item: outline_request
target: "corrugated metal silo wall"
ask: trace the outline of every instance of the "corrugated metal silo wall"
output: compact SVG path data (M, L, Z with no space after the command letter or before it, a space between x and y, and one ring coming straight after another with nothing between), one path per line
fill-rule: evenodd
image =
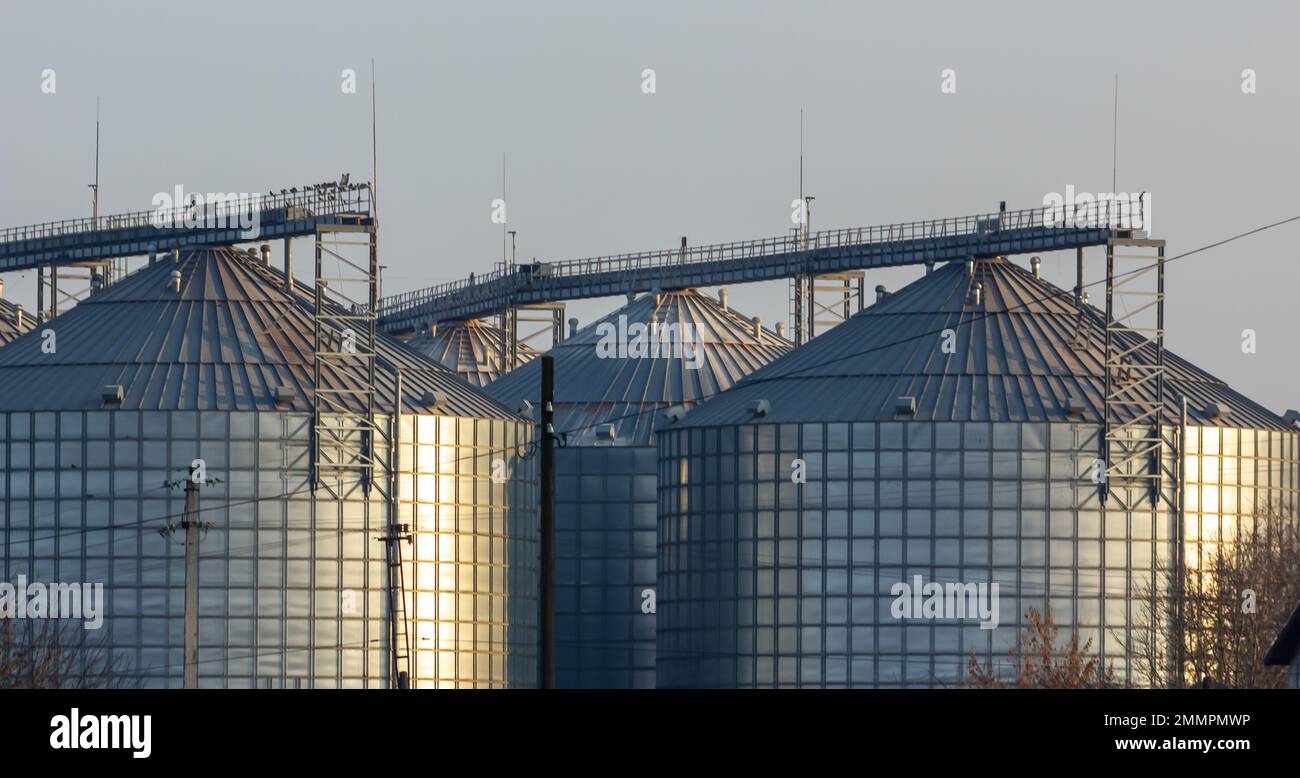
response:
M556 450L557 595L557 686L564 688L654 688L655 682L656 453L653 446L572 446Z
M1125 651L1144 604L1134 595L1171 561L1178 515L1167 504L1120 508L1112 496L1103 512L1092 474L1098 445L1096 425L965 422L870 422L722 426L660 432L657 685L669 687L961 686L969 656L1007 673L1009 651L1019 640L1025 608L1050 606L1061 632L1090 639L1122 681L1142 684ZM1300 481L1300 435L1282 431L1191 427L1188 435L1185 536L1188 564L1268 505L1294 518ZM899 618L891 612L896 584L913 582L918 574L927 582L999 583L998 627L982 630L977 620ZM806 484L790 479L795 458L806 463Z
M28 582L101 582L104 596L102 629L85 631L87 645L108 646L112 675L133 686L177 687L182 680L184 594L183 489L163 486L184 477L191 461L202 458L214 483L201 487L199 518L204 522L199 575L199 677L201 687L377 687L386 684L388 636L384 544L377 541L388 523L387 511L376 491L367 500L355 480L345 485L341 500L310 484L310 416L294 413L71 411L56 413L0 413L0 572L12 584L22 575ZM529 425L515 421L405 416L401 465L402 521L413 525L414 543L403 550L417 686L497 687L535 685L537 676L537 527L535 463L517 455L531 436Z

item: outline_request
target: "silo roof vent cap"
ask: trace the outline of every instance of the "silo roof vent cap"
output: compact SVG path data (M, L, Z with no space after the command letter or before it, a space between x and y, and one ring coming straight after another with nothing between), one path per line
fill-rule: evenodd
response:
M293 387L285 385L280 385L273 388L273 398L277 406L292 406L296 399L297 393Z
M1065 408L1069 416L1082 416L1085 412L1087 408L1081 397L1071 395L1065 402Z
M1205 405L1203 412L1206 417L1212 419L1217 419L1229 415L1230 409L1224 406L1212 402Z
M765 417L769 415L771 411L771 403L766 399L757 399L750 402L748 408L750 415L756 417Z
M102 396L103 403L107 404L120 405L124 400L124 390L122 385L107 385L103 387Z
M615 442L617 436L614 424L605 424L598 428L596 437L597 441L611 443Z
M529 399L522 399L517 405L516 410L519 414L530 417L533 415L534 405Z
M675 406L668 409L664 414L664 419L669 423L674 423L683 419L687 413L687 409L683 406Z
M916 398L913 396L898 396L895 402L895 413L903 415L915 415L916 411Z
M1282 417L1284 424L1293 427L1300 425L1300 411L1292 409L1288 409Z
M424 392L421 398L421 404L426 407L433 408L446 404L447 396L444 392L436 390L430 390Z

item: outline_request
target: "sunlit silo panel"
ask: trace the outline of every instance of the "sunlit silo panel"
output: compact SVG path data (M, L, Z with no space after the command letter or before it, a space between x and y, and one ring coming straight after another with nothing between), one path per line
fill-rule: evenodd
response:
M1178 517L1170 503L1112 490L1104 507L1093 475L1102 433L1104 339L1100 312L1076 307L1072 296L1003 259L946 265L766 367L658 433L660 530L657 668L659 685L672 687L857 686L960 686L969 656L1002 668L1021 631L1024 609L1050 606L1061 633L1090 639L1122 680L1132 680L1128 655L1137 591L1173 558ZM1294 516L1299 472L1294 426L1193 365L1166 352L1166 438L1176 444L1182 396L1188 399L1186 542L1189 557L1268 505ZM919 575L923 584L999 584L997 627L986 630L973 618L901 618L893 612L898 584L912 584ZM1175 445L1167 445L1164 465L1175 471ZM1169 498L1176 483L1167 478L1160 487Z
M386 684L389 648L388 574L381 538L390 522L386 504L359 476L312 488L313 317L307 292L285 292L284 276L240 252L202 248L150 266L86 300L45 327L57 335L57 350L42 350L43 338L33 332L0 349L0 438L5 478L0 483L5 576L26 575L30 581L103 581L108 599L104 630L116 671L148 687L180 686L182 678L185 563L183 489L164 486L185 478L194 459L202 459L211 482L200 488L199 683L215 687L374 687ZM533 686L536 682L537 533L534 461L524 458L532 425L430 361L382 337L378 355L402 371L399 522L409 524L415 537L402 553L416 688ZM379 424L386 424L397 399L392 373L380 369L376 392ZM331 368L322 372L321 388L356 390L359 376Z

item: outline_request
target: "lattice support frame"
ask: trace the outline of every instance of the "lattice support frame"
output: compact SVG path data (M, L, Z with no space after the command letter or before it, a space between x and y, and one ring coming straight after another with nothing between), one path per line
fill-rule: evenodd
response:
M1144 497L1155 500L1161 495L1163 480L1168 476L1164 454L1165 448L1164 267L1165 241L1140 238L1111 238L1106 245L1105 377L1104 424L1100 455L1105 463L1105 477L1100 485L1103 501L1109 493L1127 507Z

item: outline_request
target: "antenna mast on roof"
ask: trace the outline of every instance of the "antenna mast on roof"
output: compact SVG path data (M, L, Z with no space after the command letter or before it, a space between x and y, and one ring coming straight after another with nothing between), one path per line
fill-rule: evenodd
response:
M804 143L804 111L801 106L799 117L799 197L798 204L800 216L796 250L803 250L807 248L807 204L803 189ZM801 345L803 341L803 320L804 316L803 305L805 280L802 274L796 274L791 279L791 317L795 345Z
M375 85L375 67L374 60L372 56L371 62L372 128L372 165L371 188L371 205L374 217L377 221L378 215L377 181L378 177L377 168L377 103Z
M94 222L94 227L98 228L99 208L99 168L100 146L100 101L97 96L96 105L95 161L94 170L94 182L88 186L92 189L92 214Z
M502 219L502 268L508 267L507 246L507 219ZM507 168L506 157L506 152L502 151L502 192L501 197L503 205L506 201L506 172Z
M1118 117L1118 74L1116 72L1114 82L1113 125L1112 154L1112 185L1111 192L1113 197L1117 190L1117 139Z
M99 195L100 140L100 98L97 96L96 103L95 161L94 166L94 182L88 186L92 189L92 223L94 229L98 229L100 212ZM99 275L100 269L92 268L90 272L92 290L95 286L95 278ZM104 272L108 274L107 268Z

